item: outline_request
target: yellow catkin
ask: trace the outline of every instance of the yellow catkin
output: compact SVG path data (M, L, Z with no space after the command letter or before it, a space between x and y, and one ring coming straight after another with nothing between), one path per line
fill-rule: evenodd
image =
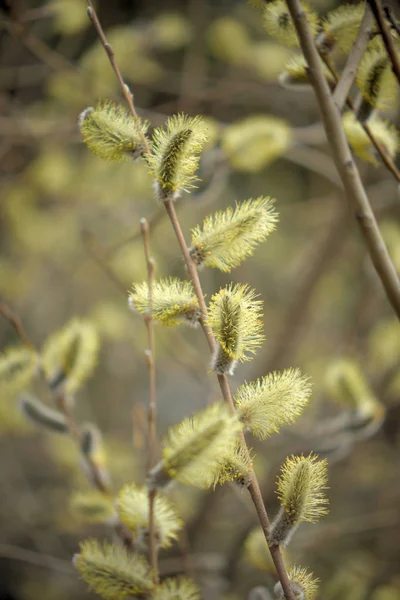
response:
M190 252L193 259L199 267L211 267L218 268L222 271L227 272L238 265L249 256L252 255L257 244L265 240L270 233L275 230L278 219L278 215L274 208L274 200L267 197L260 197L255 200L251 199L237 204L235 208L229 207L206 218L202 227L196 227L192 232L192 244Z

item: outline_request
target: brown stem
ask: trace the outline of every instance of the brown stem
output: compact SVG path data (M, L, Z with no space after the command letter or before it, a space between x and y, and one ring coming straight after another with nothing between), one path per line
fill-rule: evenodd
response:
M382 144L377 140L367 122L359 120L360 125L364 130L376 150L382 161L398 182L400 182L400 172ZM340 82L338 74L331 59L326 55L320 53L320 55L326 66L327 66L336 82L338 82L337 87L340 85ZM348 94L345 100L346 104L355 114L355 105L351 97ZM335 93L333 97L335 100Z
M201 312L201 323L211 351L215 349L216 343L214 337L207 323L207 309L196 266L192 260L181 229L172 200L166 200L164 204L179 244L188 273L192 281ZM98 33L100 40L103 45L120 83L132 115L136 119L138 119L133 103L133 98L123 80L115 60L114 53L106 39L91 0L87 0L90 6L89 15ZM249 488L266 540L269 534L269 521L256 476L253 470L252 475L252 482ZM295 600L282 559L280 558L280 552L270 548L272 558L276 567L277 573L287 600ZM223 397L235 413L235 409L227 377L218 375L218 379ZM143 133L145 149L149 152L149 145ZM243 433L241 437L244 447L248 451Z
M118 65L116 61L114 52L105 35L91 0L87 0L88 4L88 15L92 22L98 34L100 41L104 48L114 71L120 84L123 94L133 117L136 121L140 121L140 119L136 112L133 100L133 96L128 86L124 81ZM148 142L142 128L139 128L144 148L146 153L150 153L150 150Z
M17 315L11 311L11 309L4 303L0 301L0 312L7 321L12 325L22 342L24 344L31 347L31 348L36 349L33 343L25 331L21 321Z
M140 222L140 227L143 240L148 279L148 309L144 318L147 330L148 340L148 347L146 354L149 376L148 431L147 458L147 472L150 471L156 462L157 440L157 409L156 386L155 355L155 348L153 314L153 288L155 268L155 262L150 253L150 234L148 222L144 217ZM154 581L156 585L159 581L158 554L155 521L155 512L156 490L149 490L148 496L149 504L149 560L152 568Z
M386 292L388 298L396 314L400 320L400 286L398 277L382 237L358 171L353 159L342 125L341 118L333 99L330 89L323 72L318 52L304 12L298 0L286 0L289 11L294 22L302 50L309 66L310 77L315 91L322 119L335 164L343 183L347 198L352 208L376 271Z
M180 247L188 273L192 281L195 293L198 300L200 309L202 314L201 320L201 324L206 336L211 351L213 351L216 344L213 335L206 322L207 312L207 308L205 303L204 296L199 278L197 269L195 264L191 258L179 221L177 217L174 205L172 200L167 200L164 204L169 217Z
M387 6L383 6L383 10L386 18L390 24L392 29L397 32L397 33L400 37L400 27L393 16L391 7Z
M388 26L380 0L367 0L373 13L379 29L388 55L392 64L392 70L398 81L400 86L400 59L396 51L395 45Z

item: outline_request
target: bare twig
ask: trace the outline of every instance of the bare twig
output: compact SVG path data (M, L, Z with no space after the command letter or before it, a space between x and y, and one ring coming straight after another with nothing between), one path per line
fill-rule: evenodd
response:
M122 91L131 113L135 120L139 121L140 120L135 108L133 100L133 95L128 86L124 81L121 73L115 58L114 52L111 46L108 42L98 18L98 17L91 0L87 0L88 5L88 15L94 26L101 42L106 52L110 62L120 84ZM146 137L141 127L139 130L145 151L145 153L149 153L150 151L149 145Z
M143 237L144 248L148 278L148 302L149 306L144 318L147 330L148 338L148 347L146 354L149 376L148 431L147 462L147 472L149 472L156 462L157 440L157 411L156 388L155 355L155 349L153 319L153 287L155 267L155 261L150 255L150 235L148 221L142 217L140 224L141 233ZM156 490L149 490L148 496L149 502L149 559L153 573L154 583L157 584L159 579L158 556L155 523L155 512Z
M392 64L392 70L396 77L400 86L400 59L397 53L391 33L385 18L384 12L380 0L368 0L369 5L373 13L379 29L388 55Z
M400 182L400 172L387 152L380 142L375 137L368 123L360 120L359 122L375 148L382 161L398 182ZM339 81L339 77L332 61L327 55L320 53L320 56L336 81L337 82ZM346 102L347 106L355 113L355 106L351 97L347 94Z
M340 114L333 100L330 89L325 78L317 49L304 12L298 0L286 0L289 11L293 19L300 42L301 48L309 66L310 77L315 91L323 122L335 164L343 183L347 198L353 210L374 266L396 315L400 318L400 285L398 277L382 237L358 171L354 161L343 130Z
M0 312L7 321L12 325L22 342L24 344L33 348L35 348L34 344L26 333L21 321L17 315L11 311L11 309L4 303L0 301Z
M168 200L164 204L174 230L190 277L198 300L201 312L201 323L211 351L215 348L216 343L213 335L206 321L207 311L203 292L195 264L191 258L172 201ZM107 41L91 0L87 0L90 6L88 12L115 72L120 83L132 115L135 120L139 119L133 104L133 96L124 82L116 62L114 53ZM248 487L266 539L268 541L270 522L265 508L260 489L255 473L252 472L252 484ZM269 547L276 570L287 600L295 600L283 561L279 546ZM234 413L235 409L228 381L225 375L217 375L223 397ZM149 151L149 145L143 132L143 143L147 153ZM241 437L244 446L248 452L243 433Z
M387 6L383 6L384 13L386 18L390 24L392 29L397 32L397 33L400 37L400 27L393 16L391 7Z
M368 42L370 38L372 27L374 21L372 13L368 6L366 4L364 15L361 22L357 38L351 51L341 75L340 79L337 84L334 91L333 96L339 111L341 112L346 101L357 72L358 67Z
M174 207L173 202L170 200L165 203L167 211L178 240L187 270L192 280L193 286L198 300L202 315L202 327L208 341L211 352L215 347L216 343L213 335L206 322L207 310L201 285L198 274L196 265L192 260L181 229ZM253 470L252 475L252 481L248 489L254 505L263 531L267 542L268 542L270 523L256 475ZM286 596L287 600L294 600L294 597L283 561L279 546L269 546L270 553L279 579ZM222 395L225 401L230 407L233 413L236 411L227 377L222 374L217 374L218 380ZM246 442L243 434L241 434L241 440L246 452L248 452Z

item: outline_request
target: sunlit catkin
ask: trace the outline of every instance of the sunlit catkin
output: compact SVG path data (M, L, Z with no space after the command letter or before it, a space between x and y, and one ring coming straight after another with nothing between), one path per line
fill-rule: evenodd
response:
M382 42L376 41L372 41L369 45L361 61L357 72L356 81L358 87L365 101L372 107L379 110L386 110L396 105L398 95L397 88L397 81L394 75L391 67L391 63Z
M150 154L147 158L151 173L155 179L157 196L161 201L174 200L180 196L181 192L191 190L197 180L195 173L198 167L199 155L207 139L206 129L200 116L192 118L182 114L168 118L164 126L156 129L153 134Z
M199 267L212 267L217 268L224 272L228 272L239 264L249 256L252 255L257 244L265 240L268 235L275 230L278 219L278 215L274 208L274 200L267 197L260 197L254 200L252 199L236 204L235 210L231 207L207 217L204 222L202 227L196 227L192 232L192 246L190 250L191 256Z
M146 132L147 124L139 120L135 120L126 109L116 104L108 101L99 103L96 107L90 107L84 110L80 115L78 119L78 124L83 137L84 141L89 148L102 159L118 161L130 157L134 159L140 156L143 150L142 140L141 135Z
M278 78L279 83L284 87L288 87L293 86L298 87L311 85L311 82L309 78L308 65L305 58L302 54L298 54L291 57L285 65L284 69L280 74ZM335 83L334 76L322 60L320 60L321 67L324 73L326 79L330 87L334 87Z
M187 419L170 429L162 454L162 461L151 470L148 481L150 488L160 488L170 483L175 479L181 482L199 487L210 487L214 484L216 476L222 466L235 452L238 432L242 429L242 425L225 404L217 403Z
M307 457L301 456L291 456L286 459L277 482L278 486L278 496L281 504L281 508L271 526L269 540L270 545L287 545L300 522L304 521L317 522L321 516L327 514L327 508L328 500L323 492L326 488L327 476L327 460L318 461L316 455L311 454Z
M281 372L273 372L256 381L243 384L236 392L235 399L239 417L247 430L260 439L264 439L274 433L278 433L281 426L291 424L302 412L308 403L311 393L311 385L308 376L302 376L299 369L288 369Z
M323 21L323 31L318 38L318 44L322 52L328 52L333 49L342 54L348 54L351 50L358 34L359 29L365 10L365 2L354 5L348 4L342 5L335 9L329 12Z
M147 545L149 532L149 509L148 490L144 487L138 487L134 484L127 484L122 488L117 497L116 504L118 514L121 520L132 532L138 542ZM154 509L155 513L155 533L157 542L161 548L168 548L172 543L178 537L178 533L183 526L182 522L174 508L168 499L159 494L156 496Z
M91 322L84 319L74 318L62 329L49 337L43 348L43 367L47 380L52 388L62 387L67 394L74 394L91 374L97 362L99 343L97 333Z
M198 301L194 292L191 282L187 281L182 281L176 278L170 277L153 282L152 293L152 315L154 320L168 326L175 326L183 323L193 326L197 326L201 315ZM136 310L144 316L149 309L149 305L148 282L143 282L139 284L134 284L132 290L129 295L129 300L131 308Z
M81 544L80 553L74 556L74 564L81 574L83 578L93 591L100 595L105 600L118 600L127 596L141 597L149 594L153 588L153 582L150 568L147 562L142 556L130 554L122 545L105 543L101 544L95 540L86 540Z
M151 596L152 600L199 600L200 596L200 592L198 587L195 582L188 578L184 577L178 577L174 578L170 578L166 579L159 585L155 589Z
M295 28L285 0L274 0L266 4L263 15L264 19L264 26L269 36L283 44L289 46L298 46L299 44ZM316 35L320 27L318 14L313 11L308 3L302 1L301 6L306 15L307 20L312 33Z
M296 600L314 600L318 591L318 584L319 580L313 577L313 573L308 573L306 568L293 565L288 571L288 577L290 582L290 586ZM279 581L274 588L274 593L277 600L285 600L285 595L281 584Z
M232 284L226 288L222 289L212 297L209 308L208 322L218 343L212 359L212 369L221 374L232 374L238 361L244 362L250 360L258 347L262 344L264 337L262 333L263 325L261 316L262 302L257 299L257 293L247 285Z

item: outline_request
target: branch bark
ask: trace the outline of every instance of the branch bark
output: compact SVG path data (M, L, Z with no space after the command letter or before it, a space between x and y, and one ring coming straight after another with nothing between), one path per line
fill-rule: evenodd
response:
M400 320L400 282L381 234L356 165L354 161L343 129L340 115L323 72L318 52L304 12L298 0L286 0L288 8L294 23L300 42L301 48L309 66L310 77L316 96L327 137L331 148L333 159L343 184L345 192L359 226L374 266L396 315Z
M400 58L396 51L395 45L388 26L380 0L368 0L368 3L373 13L379 29L388 55L391 61L393 73L394 73L400 86Z

